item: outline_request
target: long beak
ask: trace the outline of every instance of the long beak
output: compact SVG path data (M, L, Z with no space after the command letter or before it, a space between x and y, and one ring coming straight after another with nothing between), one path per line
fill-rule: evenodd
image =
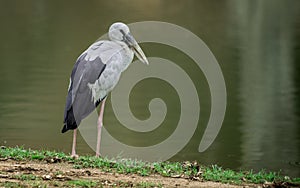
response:
M144 53L138 44L137 42L136 45L133 46L134 52L138 59L144 63L145 64L149 65L149 63Z
M129 35L126 35L126 39L130 47L133 49L134 53L139 60L145 64L149 65L149 63L144 53L136 41L131 34L127 34Z

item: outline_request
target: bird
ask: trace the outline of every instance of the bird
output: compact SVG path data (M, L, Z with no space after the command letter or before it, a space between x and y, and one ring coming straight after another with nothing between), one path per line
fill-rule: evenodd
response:
M97 125L97 134L96 155L97 157L101 156L100 152L101 132L103 124L103 115L107 96L113 89L119 81L121 73L126 70L133 60L134 55L144 64L148 65L149 63L143 51L135 39L132 35L128 26L121 22L116 22L109 27L108 34L108 40L103 40L97 41L90 45L77 59L72 70L70 78L64 113L63 127L61 131L63 134L69 130L73 130L73 139L71 156L77 159L76 148L76 141L77 129L83 119L87 117L91 113L101 104Z

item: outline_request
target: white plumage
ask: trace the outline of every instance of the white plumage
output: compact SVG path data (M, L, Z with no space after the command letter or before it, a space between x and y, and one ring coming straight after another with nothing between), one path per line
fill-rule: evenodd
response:
M147 59L138 44L130 33L128 26L122 23L115 23L111 25L108 33L110 40L98 41L94 43L85 51L79 56L73 68L68 89L68 95L65 109L63 133L71 129L75 130L74 132L72 152L72 156L76 156L75 148L76 140L76 130L82 120L87 116L102 102L98 123L98 135L96 156L98 156L100 152L100 140L104 106L106 97L119 81L121 73L126 70L132 61L135 54L143 63L148 64Z

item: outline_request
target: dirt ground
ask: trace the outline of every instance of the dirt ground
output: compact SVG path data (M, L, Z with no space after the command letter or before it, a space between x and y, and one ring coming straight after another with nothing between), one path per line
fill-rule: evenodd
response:
M196 180L191 180L180 178L168 178L157 175L153 175L145 177L140 177L142 176L132 174L128 175L104 172L103 172L98 169L87 168L83 169L74 169L72 164L64 163L52 163L33 161L20 162L8 159L6 160L0 161L0 186L14 185L18 185L21 187L42 187L40 185L51 187L76 187L80 184L74 185L68 184L68 182L76 180L90 181L94 181L98 182L97 186L110 187L161 187L224 187L228 188L241 187L262 187L262 185L234 185L212 182ZM88 187L90 186L83 185L83 187Z

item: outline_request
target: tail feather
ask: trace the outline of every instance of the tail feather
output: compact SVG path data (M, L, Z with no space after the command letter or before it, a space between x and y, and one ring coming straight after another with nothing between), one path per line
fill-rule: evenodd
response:
M63 130L62 128L61 133L64 133L68 131L69 130L73 130L77 128L78 126L75 119L73 111L73 110L72 106L66 113L65 116Z
M61 133L64 133L68 131L69 130L67 124L64 124L63 129L62 128Z

